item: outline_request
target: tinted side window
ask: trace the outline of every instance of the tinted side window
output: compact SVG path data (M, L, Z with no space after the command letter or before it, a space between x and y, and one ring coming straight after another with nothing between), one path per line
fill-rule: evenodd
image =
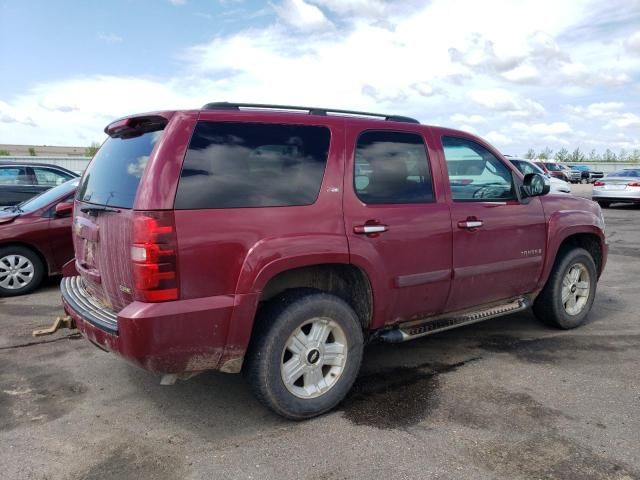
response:
M369 131L360 135L357 142L354 166L355 170L354 177L356 194L364 203L373 204L422 203L433 201L433 194L432 183L425 146L421 136L413 133L407 133L383 131Z
M63 183L72 177L63 173L46 168L34 167L33 168L37 181L38 185L53 186L59 185Z
M175 202L175 209L227 208L308 205L314 203L320 190L330 144L330 133L327 127L246 123L199 122L196 127L184 163Z
M477 143L464 139L452 137L443 137L442 141L447 165L453 200L480 201L495 200L502 201L514 198L511 172L505 165L486 149Z
M0 169L0 185L29 185L31 182L26 170L24 167L5 167Z

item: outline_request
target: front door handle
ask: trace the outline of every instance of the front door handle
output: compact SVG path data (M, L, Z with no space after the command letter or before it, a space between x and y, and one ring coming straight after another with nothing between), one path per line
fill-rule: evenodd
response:
M358 225L353 227L354 233L359 234L376 234L388 231L388 226L381 224L366 224L364 225Z
M466 229L473 230L479 228L483 226L483 221L475 218L470 218L468 219L463 221L459 221L458 223L458 227L462 229Z

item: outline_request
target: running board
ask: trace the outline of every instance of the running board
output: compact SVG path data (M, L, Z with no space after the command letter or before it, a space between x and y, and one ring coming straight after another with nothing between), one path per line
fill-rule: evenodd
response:
M394 328L383 331L377 336L382 340L389 343L398 343L422 337L454 328L525 310L529 307L529 303L526 298L522 297L505 303L496 305L478 310L449 314L401 324Z

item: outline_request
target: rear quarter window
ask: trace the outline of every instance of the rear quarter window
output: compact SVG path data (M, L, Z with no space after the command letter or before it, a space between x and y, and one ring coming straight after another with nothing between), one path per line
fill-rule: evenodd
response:
M175 202L175 209L193 209L291 206L309 205L315 202L322 182L329 149L330 133L327 127L314 126L213 122L202 121L197 124L184 162Z

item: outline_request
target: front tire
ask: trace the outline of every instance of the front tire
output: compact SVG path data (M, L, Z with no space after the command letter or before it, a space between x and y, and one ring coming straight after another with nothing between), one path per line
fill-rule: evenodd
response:
M16 296L26 294L31 292L37 288L43 280L45 273L45 268L43 263L39 256L32 250L28 248L19 246L0 247L0 297Z
M299 420L316 416L334 408L347 394L358 374L362 358L363 342L362 326L356 314L346 302L335 296L310 289L298 289L287 292L273 300L263 309L258 317L244 368L244 374L255 396L265 405L280 415L290 419Z
M570 329L578 327L584 323L594 301L597 284L597 272L595 263L589 252L581 248L563 249L558 256L545 286L534 302L533 310L536 317L547 325L562 329Z

